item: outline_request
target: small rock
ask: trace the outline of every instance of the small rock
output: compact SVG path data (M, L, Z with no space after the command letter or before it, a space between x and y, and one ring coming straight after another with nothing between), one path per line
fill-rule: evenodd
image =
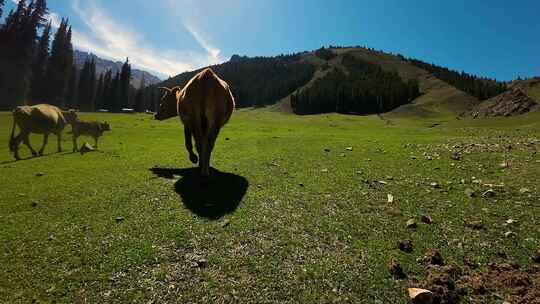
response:
M36 177L40 177L44 176L44 173L40 172L38 172L37 174L36 172Z
M325 148L324 151L326 152L330 152L331 150L327 148Z
M346 150L349 151L353 151L353 147L347 147Z
M413 245L411 240L403 240L398 242L398 247L401 251L405 252L410 253L413 251Z
M506 223L509 224L513 224L517 223L517 220L511 219L506 220Z
M115 219L116 223L120 223L124 221L124 218L122 217L116 217Z
M406 274L404 273L403 269L399 263L394 259L392 259L389 263L388 265L388 269L390 273L396 279L402 279L406 278Z
M490 189L486 191L482 194L482 197L487 198L492 198L496 196L496 192L492 189Z
M208 264L208 261L204 258L199 258L195 261L197 265L197 267L201 268L205 268Z
M501 169L505 169L509 167L509 163L508 161L504 161L500 163L499 166Z
M377 182L384 185L388 184L386 181L381 180L379 181Z
M430 250L424 257L424 261L425 261L430 265L444 266L444 261L439 251L435 250Z
M228 227L230 224L230 220L226 219L225 218L222 222L221 220L221 224L220 224L222 228Z
M525 187L522 188L518 191L522 194L524 194L529 192L531 191L527 188L523 188Z
M431 161L432 160L433 160L432 156L427 156L426 159Z
M80 150L80 154L82 155L89 152L95 151L95 148L88 143L86 142L81 146Z
M301 187L304 187L304 184L302 183L297 184Z
M356 171L356 174L359 175L363 174L363 172L361 171Z
M454 153L451 155L451 159L456 161L460 161L462 157L461 156L459 153Z
M51 241L55 240L57 238L53 235L49 235L48 240Z
M417 224L415 220L413 219L409 219L406 223L406 227L412 229L417 228Z
M393 203L394 201L394 196L391 194L387 194L387 202L389 203Z
M433 302L433 293L430 291L426 289L416 288L408 288L408 293L411 300L413 304L432 304Z
M476 196L476 194L474 190L470 188L467 188L464 192L466 196L471 198Z
M504 233L504 236L508 238L517 236L518 235L514 232L512 231L508 231Z
M540 249L536 251L531 257L532 261L535 263L540 263Z
M438 189L442 187L436 182L431 182L430 185L432 187L436 189Z
M321 172L324 173L328 173L328 169L324 168L326 169L322 169Z
M432 218L428 215L422 215L421 217L421 221L424 223L428 224L432 224L433 222Z
M475 230L480 230L484 228L483 222L480 220L474 220L470 221L465 221L465 226Z

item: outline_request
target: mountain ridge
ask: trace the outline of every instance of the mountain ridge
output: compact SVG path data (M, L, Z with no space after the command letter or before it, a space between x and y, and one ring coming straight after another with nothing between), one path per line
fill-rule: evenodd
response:
M99 78L99 75L108 71L108 70L112 70L114 73L121 70L122 62L109 60L99 57L94 54L78 50L74 50L74 64L79 70L83 67L86 60L93 57L96 62L96 74ZM145 86L149 86L153 85L162 81L161 79L147 71L139 69L132 68L132 78L130 84L135 88L140 88L141 81L144 75Z

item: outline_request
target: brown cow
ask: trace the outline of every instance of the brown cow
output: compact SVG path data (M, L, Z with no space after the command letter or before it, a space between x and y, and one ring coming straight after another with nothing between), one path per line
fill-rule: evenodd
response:
M48 137L50 133L54 133L58 139L58 152L62 152L61 145L61 133L65 126L71 123L77 119L77 115L74 110L66 111L62 111L58 108L54 106L46 104L40 104L32 106L18 106L13 111L13 125L9 145L10 151L14 152L15 159L19 160L18 147L21 141L29 148L34 157L38 154L30 145L29 138L29 133L36 133L44 135L43 145L39 151L39 156L43 154L44 150L48 142ZM20 128L20 133L15 137L15 129L16 125Z
M182 90L180 87L168 88L163 88L166 92L162 98L160 106L155 118L159 120L164 120L179 115L184 125L185 146L189 154L190 160L194 163L198 162L202 177L208 177L210 172L210 158L215 142L220 130L228 121L235 107L234 98L227 83L218 77L210 68L206 68L191 79ZM200 159L199 160L193 151L192 140L192 136L194 137L197 151Z

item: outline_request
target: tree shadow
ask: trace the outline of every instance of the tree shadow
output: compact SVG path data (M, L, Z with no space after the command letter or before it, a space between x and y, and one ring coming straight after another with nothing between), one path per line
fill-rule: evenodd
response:
M232 213L237 209L249 186L249 182L243 177L235 174L223 172L211 168L210 177L206 178L201 177L198 168L186 168L182 169L174 168L154 168L149 169L156 175L163 178L172 179L176 176L182 176L175 184L175 192L179 194L185 207L198 216L214 220L218 219L227 214Z

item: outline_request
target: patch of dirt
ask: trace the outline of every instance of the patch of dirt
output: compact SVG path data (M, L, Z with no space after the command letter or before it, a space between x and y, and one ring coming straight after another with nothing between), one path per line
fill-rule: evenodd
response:
M481 103L468 112L465 112L462 116L475 118L498 117L506 117L524 114L539 109L539 104L532 99L522 90L518 88L514 88L485 101Z
M454 265L442 266L438 266L431 264L427 266L426 277L418 283L413 283L411 287L417 287L427 289L434 293L434 303L447 304L451 304L463 302L472 303L490 303L506 301L513 304L540 304L540 266L536 265L526 269L522 269L517 265L513 265L506 263L489 263L486 271L480 271L468 266L460 267Z

